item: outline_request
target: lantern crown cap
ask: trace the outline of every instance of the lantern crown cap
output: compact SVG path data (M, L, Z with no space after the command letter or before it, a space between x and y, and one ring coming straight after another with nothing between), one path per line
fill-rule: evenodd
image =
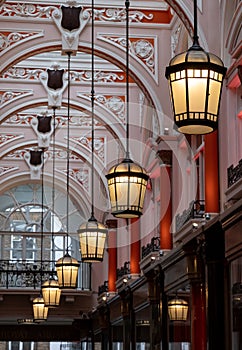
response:
M80 225L78 232L79 233L89 231L99 231L106 232L107 230L106 226L103 224L97 221L95 217L93 216L91 216L89 220Z
M57 260L56 265L57 267L63 265L72 265L79 266L79 263L75 258L71 257L69 253L67 252L63 257Z
M148 179L148 175L145 169L139 165L140 164L134 162L130 159L129 158L125 158L123 161L115 165L111 168L109 172L106 176L107 178L112 177L113 177L115 173L125 174L126 173L131 175L132 174L142 178Z
M169 71L169 67L181 64L208 64L215 65L224 69L225 69L223 62L219 57L212 53L206 51L202 49L200 45L192 45L188 50L181 53L177 55L171 59L168 68Z

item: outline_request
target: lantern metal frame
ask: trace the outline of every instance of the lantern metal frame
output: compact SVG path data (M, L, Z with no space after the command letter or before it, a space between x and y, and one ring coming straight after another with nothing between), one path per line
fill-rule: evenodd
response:
M87 222L82 224L78 230L80 243L80 249L82 261L91 263L94 262L102 262L103 260L106 239L108 230L104 225L96 220L94 213L94 155L95 151L94 146L94 98L95 100L94 82L95 78L94 73L94 0L92 0L92 18L91 41L92 45L91 50L91 68L92 72L91 95L91 113L92 121L91 136L92 140L91 147L91 206L91 217Z
M168 301L168 313L170 321L186 321L188 316L188 307L189 309L188 302L185 300L181 299L176 296L175 298Z
M69 186L70 178L69 180L70 166L70 70L71 52L67 52L68 60L68 78L67 91L68 89L67 98L67 183L66 187L67 197L66 209L67 207L66 232L66 238L67 236L66 245L67 245L66 254L62 258L58 259L55 265L60 289L76 289L78 281L78 270L80 265L78 261L74 258L70 256L68 249L69 225Z
M33 312L34 316L33 320L35 323L39 323L47 321L48 315L48 308L49 307L45 306L45 302L41 294L40 296L34 299L33 302Z
M126 219L140 217L142 214L146 188L149 177L145 170L139 165L130 159L129 150L129 10L130 2L125 0L126 16L126 154L124 160L111 168L106 176L107 179L111 205L111 211L112 215L118 218L124 218Z
M196 134L201 135L210 133L214 131L218 128L218 119L223 81L226 73L226 69L221 59L215 55L204 51L199 44L197 29L197 0L194 0L194 29L193 44L187 51L180 54L171 59L169 65L166 69L165 75L169 82L171 98L174 116L174 121L178 131L185 134Z

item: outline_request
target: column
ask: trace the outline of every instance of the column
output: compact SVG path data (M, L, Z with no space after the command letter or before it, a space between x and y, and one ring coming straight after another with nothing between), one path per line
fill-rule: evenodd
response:
M99 323L101 330L101 350L109 350L110 346L109 347L110 341L110 332L111 328L110 321L109 309L107 304L102 304L104 305L99 306L98 310L99 314Z
M131 275L137 275L137 277L140 273L140 264L139 266L140 258L140 223L139 219L135 218L131 220L131 236L130 255L130 271Z
M111 294L116 292L116 281L117 261L117 220L113 219L114 220L111 219L106 221L106 225L107 225L109 230L108 235L108 290Z
M160 224L160 249L166 251L172 249L172 237L171 233L172 213L172 184L171 186L172 181L171 177L172 167L172 152L168 150L164 150L157 152L161 160L160 171L160 213L161 217Z
M225 267L225 247L224 234L220 222L217 222L208 229L205 234L206 244L205 248L206 250L207 278L207 305L208 309L207 314L209 323L208 328L208 346L209 350L216 350L218 349L223 350L227 349L226 344L226 334L227 330L225 326L225 287L227 284L227 277Z
M219 213L219 177L218 152L218 148L217 131L212 133L204 137L205 143L205 211L208 213Z
M163 326L161 323L160 297L160 275L159 271L156 271L152 270L147 277L148 281L148 295L150 306L150 319L149 317L150 325L150 348L154 350L159 349L160 349L161 335L161 330Z
M203 285L197 282L193 282L191 290L191 300L192 298L191 307L191 343L192 349L201 350L207 350L206 323L206 299L204 287Z
M126 290L122 291L120 295L121 297L121 312L123 319L123 350L135 350L135 320L133 312L133 308L132 295L130 290L128 287L128 290Z

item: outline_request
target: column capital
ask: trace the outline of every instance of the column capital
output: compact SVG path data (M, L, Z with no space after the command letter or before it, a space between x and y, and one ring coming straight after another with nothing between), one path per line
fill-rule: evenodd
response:
M105 222L109 230L110 229L116 229L117 227L117 219L107 219L109 220L105 220L107 221Z
M172 151L170 150L160 150L158 151L157 152L157 156L159 157L163 164L168 165L172 165Z

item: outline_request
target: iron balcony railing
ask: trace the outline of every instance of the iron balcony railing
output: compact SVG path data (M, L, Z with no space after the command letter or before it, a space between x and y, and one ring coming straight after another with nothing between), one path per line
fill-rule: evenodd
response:
M116 271L116 275L117 279L118 280L124 276L127 275L131 274L130 273L130 262L128 261L126 261L122 267L117 269Z
M41 287L41 283L49 278L49 276L53 274L56 275L56 273L52 268L56 262L52 261L45 261L41 263L41 261L34 261L0 260L0 289L27 288L34 289L38 289ZM91 290L91 264L84 263L80 262L78 277L78 283L77 288L81 290Z
M202 218L200 219L204 218L205 212L205 201L203 200L196 200L191 202L188 209L184 210L182 214L178 214L176 217L176 231L179 231L185 223L189 221L191 219Z
M107 293L108 291L108 281L106 281L108 280L104 281L104 283L98 287L98 294L99 296L104 293Z
M241 159L238 164L238 165L234 167L232 164L227 170L228 186L228 188L231 187L231 186L242 178L242 159Z
M156 251L160 251L160 241L159 237L154 237L150 240L152 241L145 246L142 246L142 259L143 259L151 253Z

